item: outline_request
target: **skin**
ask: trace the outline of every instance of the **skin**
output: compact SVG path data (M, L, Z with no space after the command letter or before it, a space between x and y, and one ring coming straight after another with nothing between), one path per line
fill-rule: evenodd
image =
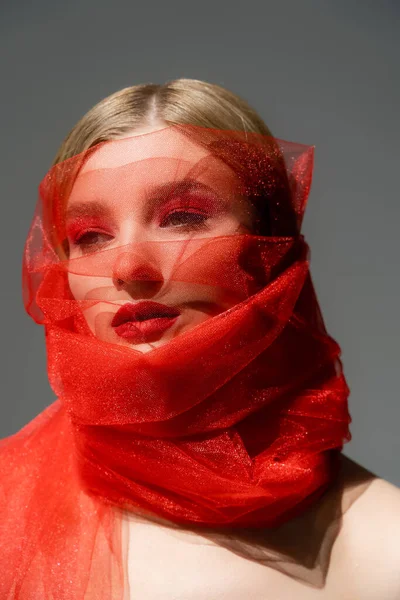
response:
M125 550L127 599L139 594L153 598L217 598L221 600L240 600L246 597L261 600L294 598L301 600L398 600L400 596L400 553L398 541L400 534L400 490L343 455L343 469L341 477L342 493L339 498L343 515L340 531L331 549L328 569L323 582L312 574L316 565L308 564L309 578L314 584L288 576L268 565L241 557L218 543L195 532L182 529L171 529L127 512L123 524L123 542ZM297 546L306 533L301 517L292 532ZM321 518L324 513L323 505L331 503L330 494L310 510L315 511L321 506Z
M100 339L133 348L144 353L165 343L214 315L226 310L238 301L214 285L194 286L188 282L171 280L171 273L178 260L183 247L189 240L239 234L252 232L253 211L248 202L235 191L235 176L228 167L214 158L204 149L175 130L172 134L174 143L164 144L167 124L158 122L150 126L121 136L117 143L103 147L93 154L81 170L68 201L67 210L72 216L67 219L67 231L71 259L82 257L89 252L105 249L122 249L115 252L110 277L83 276L70 271L67 277L71 291L76 300L99 300L92 306L83 311L90 330ZM135 344L117 335L111 325L112 318L123 303L130 302L137 303L145 299L176 307L182 311L175 323L157 339ZM209 205L202 192L191 192L190 208L194 203L194 211L185 212L180 198L169 198L167 213L164 205L153 210L147 196L149 187L177 181L177 169L191 173L203 160L208 169L200 171L196 179L208 185L226 200L221 204L214 193ZM201 273L206 282L215 270L215 257L210 256L207 263L201 265ZM95 218L85 215L95 200L99 200L99 192L104 210ZM141 269L150 268L153 277L147 281L139 276ZM83 205L83 214L72 215L78 204ZM166 245L169 240L175 244Z

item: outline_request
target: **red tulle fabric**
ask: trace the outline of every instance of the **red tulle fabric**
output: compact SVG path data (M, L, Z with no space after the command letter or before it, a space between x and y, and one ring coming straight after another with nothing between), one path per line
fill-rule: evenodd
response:
M24 299L27 312L45 328L49 381L58 399L17 434L1 441L2 513L1 551L4 576L0 582L0 597L6 599L109 600L126 598L126 575L121 540L121 515L125 511L201 531L209 527L219 531L278 527L301 515L321 498L337 477L342 446L349 438L348 387L342 371L340 348L325 329L310 275L310 252L300 228L311 183L314 147L282 141L271 136L176 125L151 133L101 143L53 167L41 181L38 201L25 247L23 266ZM210 304L194 326L177 327L166 343L148 342L140 349L117 337L110 322L122 302L146 299L184 308L201 301ZM154 213L139 216L149 226L136 229L138 206L158 211L172 204L175 211L210 211L211 228L189 230L172 226L156 228ZM225 226L234 213L248 206L256 218L254 228ZM72 248L72 237L84 229L107 239ZM124 222L126 234L115 234L115 221ZM100 215L92 209L100 201L109 208ZM132 282L144 284L141 290L130 296ZM69 208L75 208L73 224L68 218ZM157 196L149 196L157 183Z

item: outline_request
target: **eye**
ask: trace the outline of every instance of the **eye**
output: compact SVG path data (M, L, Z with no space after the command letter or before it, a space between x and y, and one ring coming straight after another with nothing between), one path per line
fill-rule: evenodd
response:
M166 227L170 226L182 228L187 229L194 229L203 228L207 227L206 222L210 217L210 214L205 214L196 210L190 210L178 210L170 212L162 221L160 224L160 227Z
M73 240L73 244L80 246L84 248L91 247L96 245L100 245L106 242L102 242L98 239L102 237L110 239L108 238L112 237L102 232L94 231L87 231L79 235Z

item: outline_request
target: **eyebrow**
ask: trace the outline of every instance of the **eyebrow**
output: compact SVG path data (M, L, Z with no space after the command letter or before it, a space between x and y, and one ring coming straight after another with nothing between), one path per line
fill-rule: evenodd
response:
M170 196L188 192L199 191L216 193L214 189L206 184L191 178L188 178L177 181L169 182L164 184L151 186L149 191L146 196L146 200L150 203L151 207L154 208L166 202ZM76 202L69 207L66 212L66 218L70 219L85 215L97 216L105 212L109 214L111 212L111 208L102 202L97 200L87 202Z

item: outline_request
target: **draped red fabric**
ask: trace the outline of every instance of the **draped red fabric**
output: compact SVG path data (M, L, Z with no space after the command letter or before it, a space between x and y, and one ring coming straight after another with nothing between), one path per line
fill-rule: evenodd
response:
M0 582L1 599L123 599L126 587L121 536L121 515L126 512L196 530L235 531L278 527L305 513L336 482L342 445L350 439L347 387L337 342L327 333L310 276L310 249L300 229L312 179L314 148L264 135L173 124L160 130L99 143L51 168L40 183L38 200L23 255L23 287L26 312L45 329L49 381L58 399L18 433L1 441L0 461L2 477L1 513L5 515L1 533L3 577ZM140 308L141 315L120 308Z

